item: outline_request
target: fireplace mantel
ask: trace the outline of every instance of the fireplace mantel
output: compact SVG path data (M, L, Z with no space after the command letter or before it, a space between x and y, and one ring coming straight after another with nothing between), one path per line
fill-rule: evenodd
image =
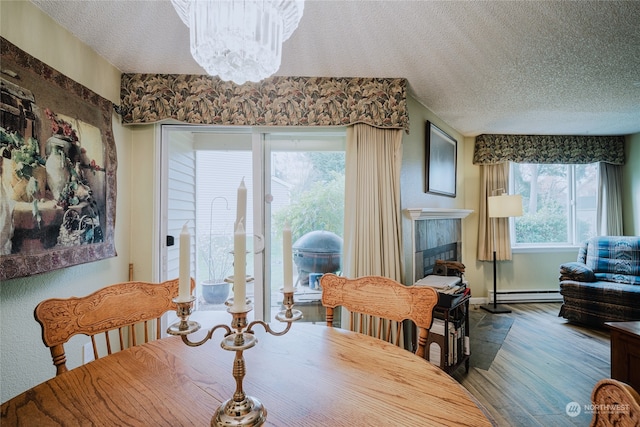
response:
M471 210L450 208L409 208L402 210L411 221L411 239L412 255L410 259L411 271L413 275L413 280L410 284L423 277L432 274L436 259L462 262L462 220L475 211Z
M472 210L447 208L409 208L404 210L405 212L411 220L442 219L463 219L475 211Z

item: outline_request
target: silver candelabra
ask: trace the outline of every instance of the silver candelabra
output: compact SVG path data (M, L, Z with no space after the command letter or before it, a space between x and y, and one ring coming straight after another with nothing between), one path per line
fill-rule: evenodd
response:
M285 308L276 315L276 319L286 323L286 328L279 332L274 331L266 322L258 320L247 323L247 315L253 308L249 300L242 309L231 306L227 311L232 315L231 325L219 324L210 329L207 334L202 340L195 342L189 340L188 335L197 331L201 328L200 323L188 319L193 311L195 297L191 296L187 301L182 301L178 298L172 299L177 307L176 311L180 320L167 329L168 334L181 336L183 342L189 346L194 347L202 345L211 338L217 329L225 329L225 335L221 343L223 349L236 352L232 372L234 378L236 382L236 389L232 397L224 402L216 411L211 421L211 426L261 426L266 420L267 410L257 398L247 395L243 389L243 380L246 371L243 351L253 347L257 342L253 329L254 325L261 325L267 333L277 336L285 335L289 330L293 322L302 318L302 312L294 308L294 291L283 292L283 304Z

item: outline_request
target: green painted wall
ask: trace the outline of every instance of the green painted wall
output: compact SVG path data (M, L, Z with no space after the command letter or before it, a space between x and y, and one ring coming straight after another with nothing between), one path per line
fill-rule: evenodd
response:
M411 225L411 221L403 211L409 208L450 208L465 209L465 203L464 198L465 188L462 184L465 172L460 166L465 155L466 147L464 139L460 134L437 117L432 112L416 101L413 97L408 96L408 105L410 120L410 129L409 134L403 134L403 156L401 176L401 206L403 210L402 229L404 252L404 283L413 283ZM458 141L457 194L455 198L438 196L425 193L425 163L426 153L425 149L426 125L427 119ZM463 241L466 239L463 229Z
M49 351L42 342L41 329L34 319L33 310L38 303L47 298L85 295L109 284L127 280L130 254L129 243L131 239L130 214L130 176L132 168L130 157L129 130L119 125L119 119L115 114L112 119L114 135L118 157L115 244L118 256L113 258L54 271L34 276L3 281L0 285L0 363L1 393L0 398L2 402L54 376L55 372ZM32 55L114 102L119 102L120 72L70 34L28 1L4 1L0 2L0 35ZM90 341L88 337L73 337L66 347L68 367L81 365L82 345Z
M466 267L466 275L474 298L488 297L488 290L493 289L493 267L492 262L477 261L477 241L479 197L479 167L472 163L475 138L465 138L442 122L427 109L412 98L408 98L411 126L409 135L404 134L403 143L402 189L401 200L402 208L457 208L475 211L462 221L463 227L463 262ZM499 290L558 290L559 264L576 260L577 249L558 249L515 253L512 261L498 262L497 286ZM452 198L424 194L425 152L425 120L430 120L458 140L458 151L457 198ZM627 137L626 146L627 163L624 167L624 226L626 235L638 235L640 228L640 133ZM412 283L412 271L410 221L405 217L403 221L403 233L405 256L405 283Z
M439 119L430 111L410 97L409 102L410 124L410 133L403 138L403 162L401 180L401 209L414 208L453 208L474 210L469 216L462 220L463 248L462 262L467 266L465 275L471 288L472 298L485 298L493 285L493 266L491 262L476 261L479 199L479 167L472 163L475 138L462 136ZM498 266L498 289L504 290L541 289L558 289L558 267L560 263L575 260L577 251L573 249L553 252L514 254L513 262L500 262ZM457 193L455 198L445 197L426 194L424 190L425 158L425 123L428 119L458 140ZM412 283L413 274L411 270L413 263L410 231L412 222L405 216L403 220L403 243L405 254L405 283Z

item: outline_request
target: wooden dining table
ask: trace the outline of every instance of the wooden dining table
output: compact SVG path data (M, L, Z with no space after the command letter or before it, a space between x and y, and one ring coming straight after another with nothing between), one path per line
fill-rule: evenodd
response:
M294 322L290 330L283 336L268 335L259 325L255 327L256 345L244 351L246 370L243 386L245 392L261 401L267 411L266 425L275 426L451 426L487 426L492 424L472 396L457 382L437 367L408 351L374 338L345 330L317 324ZM51 426L55 425L134 426L208 426L218 406L233 395L236 385L232 372L235 352L220 348L224 332L216 331L212 339L197 347L189 347L178 337L170 337L127 349L78 367L38 385L2 404L0 422L2 426ZM202 330L193 334L193 342L205 335L208 325L203 325ZM285 329L276 322L270 326L275 330Z

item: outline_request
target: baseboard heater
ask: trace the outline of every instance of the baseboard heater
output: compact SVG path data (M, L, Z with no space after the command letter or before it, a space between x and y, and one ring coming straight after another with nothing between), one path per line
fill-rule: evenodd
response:
M497 302L500 303L541 302L560 302L563 300L562 296L558 290L498 290L497 294L498 294ZM490 301L493 301L493 290L489 290L489 295Z

